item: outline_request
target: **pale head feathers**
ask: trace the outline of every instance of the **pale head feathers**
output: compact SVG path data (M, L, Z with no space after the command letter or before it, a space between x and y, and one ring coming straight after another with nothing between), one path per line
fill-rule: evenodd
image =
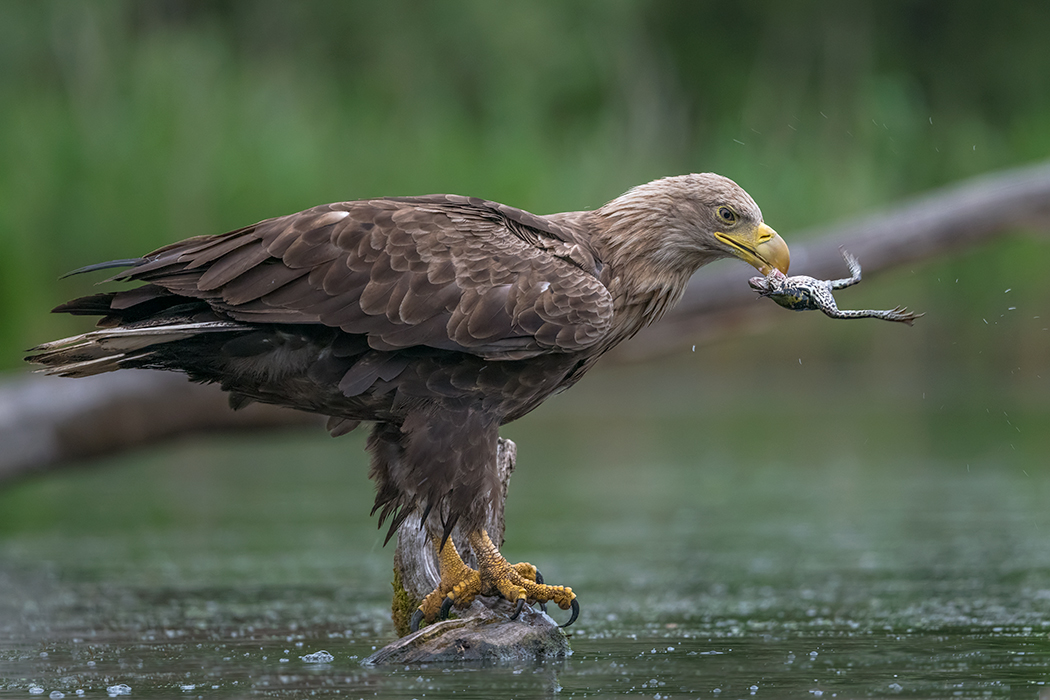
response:
M686 267L693 271L710 261L731 255L731 251L713 237L713 233L723 227L715 217L718 206L729 206L744 224L756 225L762 221L761 211L750 195L731 180L713 173L701 173L662 178L633 188L596 211L601 222L601 242L611 253L646 258L670 267Z
M714 237L714 232L725 229L715 215L720 206L728 206L739 219L741 226L756 226L762 222L762 214L754 200L732 180L713 173L701 173L662 178L633 188L595 211L593 244L609 270L607 283L619 310L630 316L641 314L641 324L630 323L629 335L656 320L680 298L691 275L702 266L717 259L733 256L733 251Z

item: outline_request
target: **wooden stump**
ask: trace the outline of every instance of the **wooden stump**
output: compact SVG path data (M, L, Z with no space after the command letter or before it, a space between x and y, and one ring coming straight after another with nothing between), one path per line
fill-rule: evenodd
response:
M515 621L508 620L513 605L501 599L478 597L466 611L458 611L460 617L434 623L403 637L379 650L363 661L371 665L422 663L447 663L480 661L495 662L532 660L565 656L571 653L566 636L550 617L540 611L526 606Z
M489 660L501 661L563 656L571 652L566 636L551 618L527 605L515 621L509 620L514 605L502 599L479 596L467 610L454 610L456 618L428 625L414 633L409 633L409 619L424 597L436 587L439 581L437 557L427 531L422 527L418 515L412 515L400 526L394 560L394 594L392 613L396 631L402 638L378 651L364 661L369 664L424 663ZM504 527L504 506L509 480L515 466L516 446L512 441L499 438L497 467L500 478L501 493L494 511L487 514L486 529L494 543L502 546ZM465 534L457 526L451 537L467 565L477 567Z

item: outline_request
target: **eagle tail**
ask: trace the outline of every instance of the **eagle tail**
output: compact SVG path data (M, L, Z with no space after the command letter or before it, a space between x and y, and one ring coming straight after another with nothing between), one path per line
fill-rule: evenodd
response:
M145 324L102 329L42 344L30 349L25 361L43 365L42 373L67 377L83 377L125 368L161 368L154 360L154 355L160 346L218 332L244 331L247 326L232 321L210 320L194 322L175 322L149 325Z
M136 266L144 263L144 258L130 258L103 262L85 266L68 272L59 278L64 279L73 276L101 270Z

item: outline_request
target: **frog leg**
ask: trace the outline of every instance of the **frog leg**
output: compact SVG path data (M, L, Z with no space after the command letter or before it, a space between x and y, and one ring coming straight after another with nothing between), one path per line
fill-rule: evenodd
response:
M860 263L856 257L849 253L845 249L839 248L841 252L852 277L830 281L831 289L836 290L845 288L856 284L860 282L862 278Z
M897 307L891 310L841 310L836 307L831 308L822 308L821 310L830 317L840 319L865 318L875 318L890 321L901 322L911 326L914 322L914 320L925 314L914 314L910 312L904 307Z

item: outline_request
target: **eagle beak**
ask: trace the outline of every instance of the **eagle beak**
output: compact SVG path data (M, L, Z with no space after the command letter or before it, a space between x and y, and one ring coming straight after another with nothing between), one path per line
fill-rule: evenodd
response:
M790 252L783 238L765 223L761 223L752 230L731 234L716 232L714 235L718 240L732 248L736 256L756 268L764 275L769 275L774 268L786 274L790 264Z
M767 237L755 246L755 252L760 264L749 261L763 274L768 275L774 268L787 275L790 264L790 251L784 239L766 224L762 223L758 228L759 234Z

